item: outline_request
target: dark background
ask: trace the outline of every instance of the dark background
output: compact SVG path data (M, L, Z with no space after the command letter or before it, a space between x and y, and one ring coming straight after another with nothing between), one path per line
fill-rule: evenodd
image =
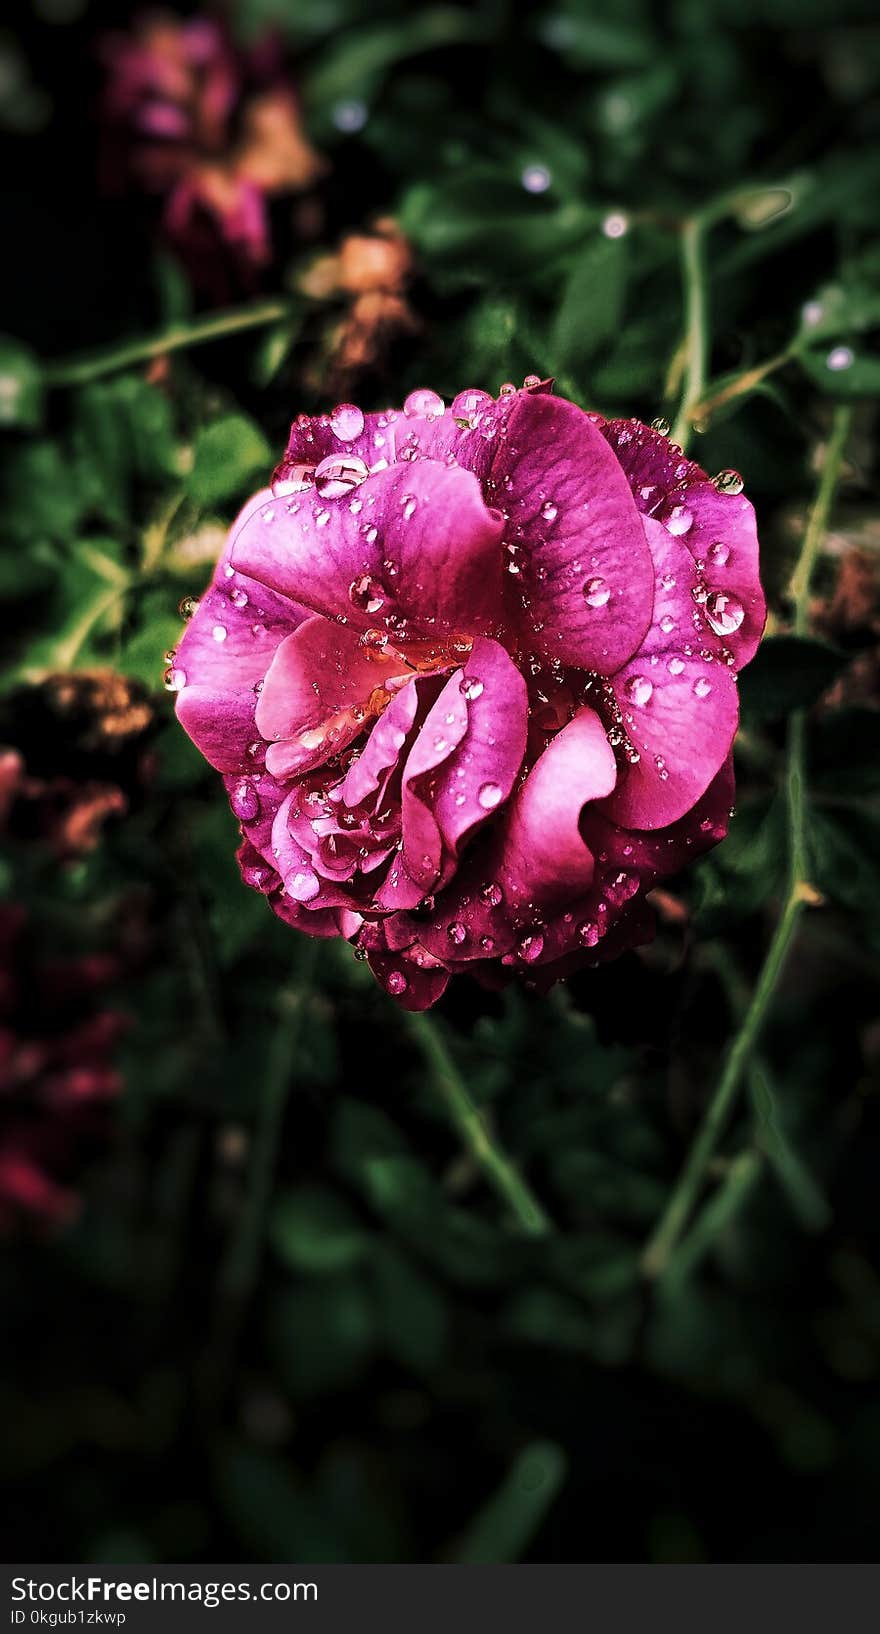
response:
M100 32L125 26L130 7L46 0L6 22L0 47L6 366L41 402L5 435L3 591L11 653L0 701L0 737L22 756L31 786L15 795L4 838L3 898L22 917L5 1036L55 1047L93 1013L126 1018L107 1055L121 1079L111 1110L82 1132L39 1127L80 1207L66 1223L0 1217L6 1556L31 1560L874 1560L880 1475L880 1215L877 559L880 541L875 431L880 317L880 29L869 7L807 0L445 7L243 3L227 9L239 37L281 24L312 140L331 162L307 227L280 204L266 290L290 297L287 324L180 352L157 372L105 369L91 383L42 391L44 367L198 318L200 298L160 246L148 201L100 193ZM428 383L443 394L540 372L581 403L650 420L676 406L664 383L684 325L678 242L685 217L728 194L707 250L712 387L742 382L690 447L705 468L738 467L759 512L770 639L744 682L736 817L725 845L668 888L654 945L539 997L454 984L436 1017L463 1076L558 1225L546 1242L523 1241L461 1152L403 1019L346 946L307 947L240 884L223 790L177 729L160 674L180 629L177 601L201 588L213 560L204 529L225 523L278 456L294 413L330 407L327 361L344 300L303 296L302 271L349 232L391 213L414 246L405 297L416 320L348 390L367 409ZM811 907L774 997L759 1047L787 1157L768 1156L745 1084L704 1198L723 1188L737 1153L759 1153L755 1184L672 1276L646 1285L638 1255L673 1185L760 965L785 886L787 833L781 787L787 717L809 709ZM811 641L773 645L790 627L786 592L838 400L855 404L843 481L815 579ZM123 676L130 728L108 738L106 698L59 688L59 675ZM83 846L63 824L98 785L121 797ZM125 575L125 593L108 611L94 551ZM535 162L551 172L547 192L529 195L520 177ZM262 1200L268 1106L282 1109ZM339 105L364 103L363 128L340 132ZM789 348L791 354L751 389L747 371ZM819 298L827 316L808 334L802 309ZM835 345L854 353L846 371L826 367ZM198 460L213 427L224 458ZM629 221L617 240L601 226L616 211ZM54 966L80 971L72 993Z

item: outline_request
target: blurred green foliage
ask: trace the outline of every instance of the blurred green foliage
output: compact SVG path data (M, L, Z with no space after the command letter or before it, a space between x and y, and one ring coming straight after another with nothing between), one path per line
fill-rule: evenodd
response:
M880 1471L880 1286L877 1203L880 925L876 398L880 376L880 32L871 6L827 0L618 0L618 4L407 6L400 0L242 0L229 10L244 33L278 23L293 50L311 133L332 158L320 247L391 212L415 246L411 301L421 325L359 384L364 408L428 384L447 394L537 371L583 403L648 419L680 408L685 319L680 230L704 212L709 361L692 453L709 469L740 468L761 520L771 633L743 683L736 814L728 841L669 889L653 947L551 993L451 991L437 1021L474 1098L558 1228L544 1240L521 1238L458 1145L403 1021L346 947L305 948L238 879L235 828L216 781L177 728L160 677L180 631L178 599L201 588L235 508L272 468L294 412L328 407L314 369L333 303L291 295L290 318L149 364L114 367L115 349L192 315L183 275L144 249L138 221L95 204L92 142L70 80L109 8L34 9L21 38L58 115L52 132L12 132L10 166L35 165L10 206L21 268L0 357L5 549L0 575L13 649L3 686L2 733L37 775L93 776L122 786L128 807L93 850L63 864L31 833L9 835L3 881L48 949L129 948L113 1001L131 1013L115 1145L84 1179L82 1217L56 1240L15 1242L2 1257L4 1470L16 1493L9 1552L42 1559L475 1560L871 1558ZM784 738L792 711L808 709L808 843L815 894L692 1228L666 1280L650 1288L639 1267L748 998L785 886ZM131 679L153 715L137 768L36 728L21 693L55 672L103 668ZM811 636L790 633L787 591L835 400L858 406L832 532L817 567ZM50 306L39 265L58 256L56 215L32 211L52 180L61 221L78 216L66 277ZM53 388L62 352L87 352L93 378ZM315 247L274 272L282 297L294 288ZM282 1110L276 1149L265 1146L268 1098ZM874 591L842 596L856 560Z

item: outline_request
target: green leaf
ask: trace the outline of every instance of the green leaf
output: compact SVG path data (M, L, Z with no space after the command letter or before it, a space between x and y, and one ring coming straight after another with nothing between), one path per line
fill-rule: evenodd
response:
M316 109L325 108L342 99L372 96L388 71L397 63L425 51L478 40L484 32L484 26L478 17L461 7L437 5L414 10L409 16L338 31L305 80L307 102Z
M350 1269L365 1257L371 1241L351 1208L339 1194L321 1186L304 1186L294 1191L283 1192L275 1203L269 1228L271 1241L280 1258L298 1270L318 1276Z
M809 348L799 353L798 360L812 383L825 393L838 398L880 397L880 356L868 354L854 346L839 345L820 349Z
M386 1351L403 1365L419 1372L428 1372L441 1364L446 1342L447 1328L445 1303L438 1290L426 1275L416 1267L402 1251L389 1242L378 1242L372 1249L370 1267L375 1287L378 1316Z
M561 1490L567 1471L567 1460L562 1448L552 1441L536 1441L525 1447L515 1460L509 1472L494 1495L472 1520L456 1552L456 1561L468 1564L500 1564L519 1560Z
M828 687L848 662L847 655L820 640L789 635L765 638L754 659L740 677L740 697L745 720L778 719L799 708L811 705Z
M880 794L880 712L866 708L852 708L837 711L815 722L812 735L810 779L814 794L819 796L824 793L836 799L862 798Z
M550 355L551 367L564 367L576 373L617 330L621 322L625 302L628 251L625 238L612 239L602 235L587 244L576 259L569 275L551 332Z
M188 491L201 506L210 506L222 503L241 495L258 472L266 477L273 463L270 446L256 423L242 414L230 414L219 419L201 430L196 437L193 467L187 481Z
M34 430L42 423L44 393L41 366L36 356L27 347L12 337L0 336L0 427Z
M361 1274L344 1273L331 1277L310 1280L274 1299L269 1320L270 1340L280 1376L296 1397L310 1399L343 1390L358 1380L375 1349L377 1334L372 1296Z

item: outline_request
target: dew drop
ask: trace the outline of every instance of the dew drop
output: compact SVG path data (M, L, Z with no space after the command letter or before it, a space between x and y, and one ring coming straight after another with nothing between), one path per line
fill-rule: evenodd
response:
M637 674L628 680L625 687L626 695L630 702L639 707L643 707L649 702L654 690L653 685L646 677Z
M454 945L459 946L466 940L467 933L464 925L457 921L453 921L447 928L447 935Z
M181 667L171 666L165 670L163 677L163 684L168 692L180 692L186 685L186 673Z
M724 636L734 633L742 624L744 617L744 609L740 602L723 591L715 590L706 597L705 609L710 625L716 634Z
M662 617L660 621L660 628L663 633L668 634L672 632L675 627L675 620L671 615L667 614Z
M287 893L298 902L307 902L314 899L320 891L320 882L317 875L309 869L304 869L293 874L286 882Z
M685 667L684 661L678 657L674 657L669 660L667 667L669 673L674 676L680 675L684 671Z
M226 640L228 632L226 626L221 624L215 624L212 629L212 637L216 643L221 643Z
M359 407L350 403L344 403L337 406L330 415L330 428L341 442L352 442L362 434L365 424L365 418Z
M349 597L353 605L360 611L372 614L379 611L384 604L385 598L385 590L380 581L366 573L353 580L349 588Z
M233 606L239 609L244 608L248 603L248 595L241 587L235 587L229 593L229 599Z
M501 886L495 882L488 882L481 890L480 894L483 901L492 907L498 907L503 900L503 892Z
M544 521L550 523L554 521L558 513L558 508L551 500L547 500L541 507L541 516Z
M191 596L186 596L179 602L178 612L182 619L189 620L194 616L199 607L199 600Z
M445 411L444 400L436 392L429 388L417 388L408 394L404 402L404 414L411 418L424 418L431 420L442 416Z
M651 429L663 436L668 437L671 429L669 421L663 417L657 417L651 423Z
M730 555L730 549L723 541L716 541L709 548L707 554L709 560L714 564L719 566L723 566L728 562Z
M271 506L265 506L260 514L261 520L265 525L271 524L275 518L275 509Z
M595 922L587 921L582 921L577 928L577 933L580 940L587 946L592 947L596 946L599 940L599 930L598 926Z
M472 389L459 393L453 401L451 408L451 415L461 429L475 429L480 423L487 411L494 406L491 397L484 391Z
M483 784L478 791L478 802L482 809L489 811L494 809L502 800L503 794L501 787L497 783L489 781Z
M742 493L744 488L744 482L740 473L733 469L728 468L722 470L712 479L713 485L720 494L732 496L736 496Z
M518 953L523 960L528 963L534 963L541 955L544 945L544 938L542 933L537 930L521 938L518 947Z
M250 781L244 779L234 785L230 797L230 805L235 816L241 821L250 822L258 816L260 809L260 801L256 790Z
M665 520L667 531L674 536L681 536L688 532L693 522L693 513L683 505L675 505Z
M406 977L399 971L392 971L388 974L386 983L388 991L394 996L400 996L407 991L408 985Z
M697 697L703 698L709 695L712 689L711 684L705 677L699 677L694 684L693 691Z
M593 578L586 581L583 587L583 595L588 606L595 608L601 608L609 602L611 592L604 578Z
M315 488L320 497L324 499L337 499L349 494L367 478L369 471L364 461L355 455L331 455L320 462L315 471Z
M459 690L467 701L474 701L480 697L484 690L484 684L478 677L463 675L459 683Z

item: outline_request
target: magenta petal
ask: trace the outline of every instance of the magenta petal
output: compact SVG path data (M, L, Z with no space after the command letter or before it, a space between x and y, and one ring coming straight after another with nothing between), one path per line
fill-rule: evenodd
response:
M526 745L528 704L525 682L504 648L489 639L478 637L465 664L451 676L424 723L403 771L403 862L410 875L428 893L447 876L465 840L490 818L508 797L521 766Z
M586 889L592 881L595 861L580 832L580 815L586 803L608 795L615 785L617 770L613 752L599 717L590 708L581 708L544 750L512 802L503 835L499 878L509 908L544 911L556 901Z
M430 461L393 466L354 484L347 494L323 499L314 488L279 498L267 489L233 540L233 560L242 571L319 612L348 622L362 631L373 626L390 630L399 639L402 633L430 635L485 629L497 622L500 596L500 553L501 517L487 510L474 475Z
M273 776L289 776L320 764L353 741L363 730L369 698L388 676L391 664L375 660L369 650L360 646L357 634L322 617L311 617L278 646L269 664L254 716L259 731L270 743L265 762Z
M603 425L603 434L613 448L630 485L636 504L645 516L656 518L680 537L702 569L708 595L729 598L719 605L718 628L739 670L753 657L765 625L766 607L759 575L759 551L754 508L743 494L722 494L696 462L685 459L677 446L651 428L630 420L612 420Z
M735 673L721 655L724 644L706 628L700 605L693 600L692 591L697 582L697 571L690 553L658 523L646 517L645 528L658 571L653 624L638 653L611 680L630 748L617 786L602 808L615 823L628 828L657 830L683 817L701 798L729 755L738 722L738 698Z
M397 764L416 717L419 703L418 682L413 682L404 686L380 716L373 727L364 750L348 769L342 787L342 797L348 807L356 806L383 787Z
M247 751L259 734L255 724L256 691L278 647L303 619L303 608L233 570L224 559L183 635L170 670L169 680L177 685L177 714L182 726L211 765L223 772L246 771L252 764ZM250 513L250 504L241 515Z
M510 566L518 571L506 574L509 597L514 599L524 640L530 649L579 668L610 674L634 652L649 626L653 592L652 565L640 521L628 484L602 433L586 413L567 401L541 395L517 397L491 470L493 485L510 518L504 534Z
M671 875L719 842L727 833L735 792L733 757L731 753L700 800L677 821L659 830L638 830L621 827L610 821L604 811L592 804L583 813L581 828L584 839L607 873L613 875L620 871L638 873L641 888L647 890L660 878Z

